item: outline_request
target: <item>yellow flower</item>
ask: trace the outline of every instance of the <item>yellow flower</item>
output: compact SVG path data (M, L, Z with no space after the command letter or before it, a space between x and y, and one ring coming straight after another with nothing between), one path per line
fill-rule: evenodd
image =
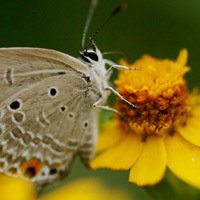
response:
M0 175L0 200L35 200L35 194L34 187L27 181L21 179L5 176L1 174Z
M100 181L90 178L79 180L74 182L55 190L43 195L42 196L37 198L36 195L34 188L31 182L26 181L19 178L15 178L6 176L0 174L0 190L1 188L0 196L0 200L67 200L95 200L108 200L106 199L113 200L129 200L129 198L125 193L120 190L116 189L110 189L110 190L104 187L103 186Z
M46 195L45 195L38 199L39 200L88 200L108 200L106 199L113 200L127 200L129 199L127 195L120 190L114 189L108 189L104 188L100 182L95 179L89 178L88 179L84 179L76 181L59 189L52 192L50 192Z
M131 65L122 60L120 64L141 69L137 71L120 71L119 77L116 82L118 92L126 99L137 106L136 110L118 99L116 107L125 118L117 116L110 121L106 123L100 135L96 156L91 163L92 169L104 167L119 170L130 170L129 181L134 183L140 186L157 184L163 177L167 167L178 177L188 183L196 187L200 188L200 100L200 96L197 91L190 93L187 88L186 82L183 77L185 73L189 71L189 67L186 66L187 56L187 50L182 50L179 55L176 61L165 59L163 60L154 58L146 55Z

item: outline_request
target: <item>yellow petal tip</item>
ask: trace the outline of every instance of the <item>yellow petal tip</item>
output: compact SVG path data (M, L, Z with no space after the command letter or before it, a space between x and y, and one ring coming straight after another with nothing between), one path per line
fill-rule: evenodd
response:
M182 49L179 54L177 58L177 61L180 65L185 66L187 62L188 58L188 53L187 49Z

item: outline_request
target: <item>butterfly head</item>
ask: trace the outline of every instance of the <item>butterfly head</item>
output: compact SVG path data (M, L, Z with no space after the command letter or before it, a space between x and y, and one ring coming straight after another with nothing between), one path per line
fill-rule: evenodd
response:
M84 50L80 52L80 57L83 62L91 66L101 65L101 64L103 61L102 53L100 51L94 43L93 41L92 43L92 47L87 49L84 49Z

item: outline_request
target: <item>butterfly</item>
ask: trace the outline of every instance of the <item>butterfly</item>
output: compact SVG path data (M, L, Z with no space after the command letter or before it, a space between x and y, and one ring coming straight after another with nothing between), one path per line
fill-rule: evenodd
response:
M4 173L8 175L27 178L37 185L45 185L67 176L70 171L73 161L78 154L86 166L93 156L97 140L97 108L105 109L115 111L114 109L102 105L102 102L106 100L110 92L113 92L123 100L130 104L108 84L112 67L128 69L128 68L114 64L110 61L104 59L100 51L91 39L91 47L83 50L80 54L80 58L76 58L69 55L54 50L38 48L0 48L0 143L0 172ZM107 71L106 67L106 63L112 65ZM92 9L94 6L97 1L92 0Z

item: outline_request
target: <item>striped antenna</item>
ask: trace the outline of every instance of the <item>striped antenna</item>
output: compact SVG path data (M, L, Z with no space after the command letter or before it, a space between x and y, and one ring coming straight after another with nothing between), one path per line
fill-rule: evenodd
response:
M90 38L90 41L93 41L96 36L102 29L106 24L108 24L109 21L116 15L127 8L127 4L122 2L118 4L114 9L111 14L104 22L105 23L102 23Z

